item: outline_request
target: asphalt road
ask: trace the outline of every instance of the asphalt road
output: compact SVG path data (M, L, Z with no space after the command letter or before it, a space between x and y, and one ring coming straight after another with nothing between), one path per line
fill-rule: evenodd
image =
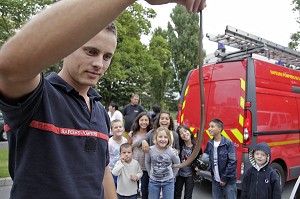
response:
M8 142L7 141L5 142L0 142L0 148L8 147Z
M196 198L206 199L210 199L212 198L211 193L211 183L208 181L204 181L206 182L196 183L193 194L193 198L198 199ZM296 180L292 180L294 181L287 182L283 192L282 195L282 199L289 199L291 193ZM12 186L0 186L0 198L3 199L7 199L9 198L9 194L11 187Z
M211 182L207 181L203 181L205 182L197 183L195 186L193 193L193 198L210 199L212 198L211 193ZM282 193L282 199L289 199L290 196L293 188L296 182L296 180L294 180L286 183L284 189Z

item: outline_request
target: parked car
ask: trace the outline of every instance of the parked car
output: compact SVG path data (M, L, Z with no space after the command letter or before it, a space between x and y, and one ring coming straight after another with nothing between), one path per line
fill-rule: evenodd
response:
M0 113L0 141L7 141L7 135L5 131L4 130L4 121L1 111Z

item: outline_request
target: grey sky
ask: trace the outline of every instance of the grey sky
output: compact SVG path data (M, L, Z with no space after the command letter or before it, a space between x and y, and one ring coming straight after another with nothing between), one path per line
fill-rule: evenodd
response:
M226 25L228 25L255 35L281 45L287 47L291 34L296 32L299 30L299 26L296 22L296 17L299 17L299 13L294 13L292 10L291 0L212 0L207 0L207 7L203 12L203 22L204 34L209 33L216 35L225 33L224 32ZM165 29L170 18L169 15L176 4L172 4L157 6L151 6L142 0L138 2L155 9L158 14L156 18L152 22L153 28L160 26ZM216 50L217 44L205 38L204 41L204 48L207 52L207 54L212 53ZM147 36L142 39L147 41Z

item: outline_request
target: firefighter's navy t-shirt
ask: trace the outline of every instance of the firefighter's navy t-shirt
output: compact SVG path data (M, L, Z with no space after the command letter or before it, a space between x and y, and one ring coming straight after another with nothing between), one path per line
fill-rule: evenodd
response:
M105 168L109 162L108 144L109 118L105 109L99 102L100 96L95 90L90 89L88 95L91 100L91 112L88 108L83 97L55 73L52 74L46 78L41 77L40 85L21 103L12 105L1 100L0 105L8 129L9 149L9 171L13 180L13 184L11 192L11 199L98 199L103 198L103 188L102 184Z

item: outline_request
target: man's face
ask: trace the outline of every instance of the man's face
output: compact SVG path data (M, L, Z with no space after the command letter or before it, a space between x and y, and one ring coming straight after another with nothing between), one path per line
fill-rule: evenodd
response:
M139 101L139 97L135 96L134 95L131 99L131 104L133 105L137 105Z
M117 45L117 39L115 35L111 32L106 30L102 30L102 31L70 55L64 59L64 63L61 76L70 84L76 89L84 88L86 87L95 86L97 82L105 73L109 66Z

